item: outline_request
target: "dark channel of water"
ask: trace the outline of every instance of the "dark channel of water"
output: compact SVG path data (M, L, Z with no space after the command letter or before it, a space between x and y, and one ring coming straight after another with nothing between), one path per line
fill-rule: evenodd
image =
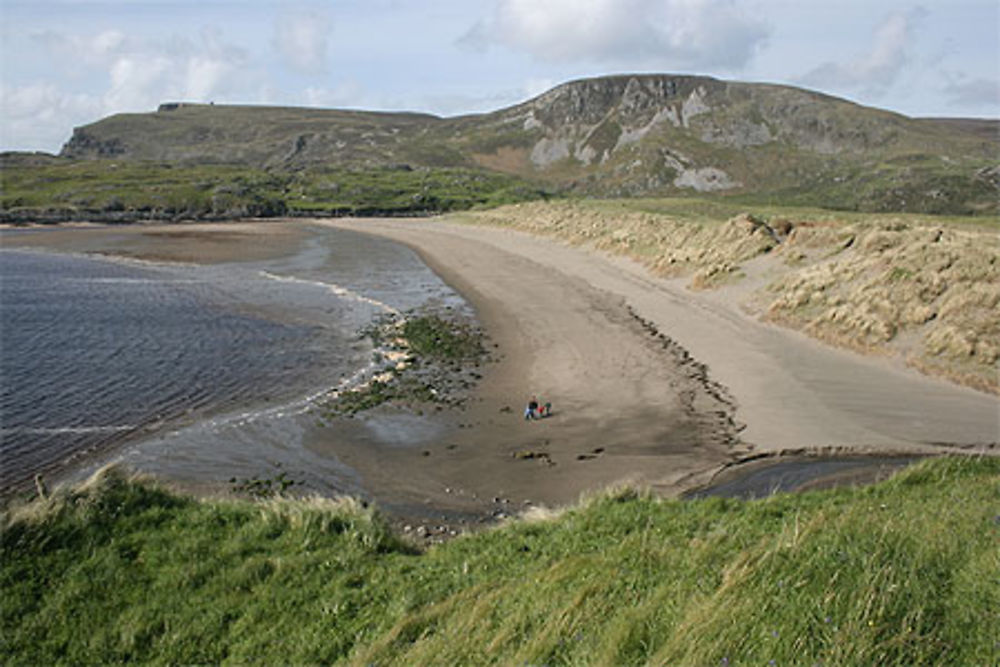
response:
M775 460L741 470L737 468L731 470L723 479L684 495L688 498L722 497L748 500L767 497L777 493L785 493L803 490L872 483L886 478L912 464L921 461L921 456L837 456L790 460Z
M122 450L153 472L178 472L160 460L173 435L183 432L188 451L181 471L215 481L239 473L252 474L260 457L281 459L275 452L249 452L243 443L262 439L292 450L302 429L302 407L313 397L362 374L371 363L372 347L357 332L382 313L438 302L462 308L462 302L408 248L350 232L325 230L315 233L296 255L275 261L204 266L155 264L35 251L0 250L0 491L9 492L26 487L36 472L55 477L101 454Z

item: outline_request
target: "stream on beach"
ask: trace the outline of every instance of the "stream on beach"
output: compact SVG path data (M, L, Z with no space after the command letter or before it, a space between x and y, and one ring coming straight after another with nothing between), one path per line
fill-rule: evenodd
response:
M885 479L906 467L923 459L919 456L823 456L783 459L779 457L744 466L737 466L725 472L706 486L687 493L683 497L692 499L711 497L734 498L746 500L765 497L775 494L820 489L829 487L871 483Z
M302 487L326 493L359 491L350 471L331 457L312 455L302 443L303 435L315 421L309 410L328 392L365 381L376 369L371 341L358 333L384 314L421 307L444 308L472 313L463 300L422 263L411 250L395 243L343 230L313 231L297 253L273 260L202 265L154 263L102 256L4 248L0 252L0 486L4 495L26 489L36 473L51 481L80 479L105 462L119 460L140 471L209 486L235 478L266 477L285 470ZM46 230L4 230L0 240L18 234L46 234Z

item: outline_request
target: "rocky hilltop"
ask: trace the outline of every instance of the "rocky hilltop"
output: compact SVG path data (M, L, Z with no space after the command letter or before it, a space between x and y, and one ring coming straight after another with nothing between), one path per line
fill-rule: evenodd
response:
M491 113L448 118L422 114L170 103L153 113L116 115L77 129L62 151L65 157L241 164L272 169L297 169L321 166L364 168L405 164L420 167L479 167L517 175L576 192L609 196L665 195L686 192L758 193L796 203L874 210L908 210L961 213L994 212L999 191L996 158L1000 145L995 122L915 119L794 87L723 81L707 77L663 75L638 75L595 78L566 83L521 104Z

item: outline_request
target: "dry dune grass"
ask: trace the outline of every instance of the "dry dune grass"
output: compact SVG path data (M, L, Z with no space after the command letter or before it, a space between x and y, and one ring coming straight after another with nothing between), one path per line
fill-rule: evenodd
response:
M997 392L997 362L1000 351L1000 270L1000 242L991 234L897 223L869 226L857 224L841 227L839 232L848 236L849 246L783 276L767 286L767 292L774 297L767 309L767 318L801 329L822 340L860 350L900 354L915 366L985 390ZM782 250L794 252L797 240L795 229Z
M591 244L599 250L630 256L641 261L658 275L668 277L693 274L692 287L708 287L721 281L722 277L737 272L740 263L769 251L778 243L757 220L746 214L725 222L707 219L696 222L678 220L658 214L632 211L611 213L571 202L547 203L535 202L474 213L471 217L478 222L557 237L573 244Z
M777 216L766 220L745 213L727 220L682 220L667 215L625 210L612 213L584 203L565 202L547 203L538 202L501 208L472 215L475 221L554 237L636 259L662 277L690 276L690 289L722 288L743 278L747 262L770 255L769 282L760 286L751 300L767 319L805 332L822 341L864 352L897 356L925 372L997 394L1000 345L1000 241L995 233L884 217L837 222L798 220Z

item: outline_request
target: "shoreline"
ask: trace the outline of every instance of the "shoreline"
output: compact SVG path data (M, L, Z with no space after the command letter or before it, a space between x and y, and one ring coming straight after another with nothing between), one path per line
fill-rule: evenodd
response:
M471 407L463 411L445 411L417 417L384 406L352 419L338 419L334 428L314 429L305 437L308 454L334 459L358 473L369 496L393 514L438 516L442 513L489 518L515 513L529 504L560 505L576 501L583 493L631 478L664 488L729 458L733 437L730 423L717 417L713 398L686 372L671 368L661 342L651 339L620 301L562 278L537 263L524 263L531 276L507 276L512 281L531 280L552 293L537 299L537 310L519 321L524 327L542 321L543 331L532 331L531 355L545 356L545 363L531 363L521 347L522 332L505 326L509 321L508 305L483 302L476 286L422 252L432 268L470 302L502 359L485 367ZM279 244L261 243L276 233L287 241L319 227L297 223L285 228L251 224L199 225L54 230L16 240L16 246L44 246L50 250L110 254L136 259L202 262L238 261L251 242L256 257L263 251L280 255ZM597 341L584 336L569 351L578 356L564 359L565 350L550 355L545 339L556 339L565 320L535 316L562 302L571 306L560 318L569 316L577 331L600 331ZM583 388L575 388L574 359L596 359L592 369L612 401L597 401ZM556 404L553 417L528 424L521 418L521 406L531 391ZM613 376L622 360L643 369L636 387L648 396L636 400ZM558 375L554 383L543 377L530 378L533 366ZM608 347L620 347L617 361L599 359ZM653 433L666 434L664 448L653 444ZM690 384L683 401L669 393ZM204 493L206 484L187 484ZM489 261L496 254L483 247Z
M64 287L94 298L95 307L41 310L55 322L64 317L74 336L24 336L38 318L25 317L25 329L9 332L10 390L24 392L10 396L1 461L5 467L0 493L5 503L28 494L37 475L50 485L77 482L102 465L131 455L142 445L205 425L204 434L228 422L254 421L269 414L293 414L312 399L353 378L349 371L367 368L367 351L348 333L309 325L324 314L310 312L308 296L272 282L251 264L233 265L245 257L296 261L312 235L306 227L281 229L249 224L235 228L198 227L201 236L191 237L192 230L153 228L63 230L1 236L9 277L19 276L17 259L24 257L39 276L54 276L51 295L63 294ZM30 291L13 289L4 306L16 307ZM8 326L19 327L19 315L11 310ZM129 326L111 329L108 316ZM94 358L116 362L94 366ZM304 358L328 363L303 365ZM14 349L32 351L13 358ZM172 466L168 452L159 459ZM86 326L94 312L95 328ZM36 298L47 299L47 287ZM155 362L157 373L145 371ZM144 400L129 401L141 392ZM205 338L192 337L203 330ZM250 476L239 469L236 476Z
M648 277L637 265L517 232L424 219L323 220L199 225L171 225L45 232L50 249L116 254L159 261L223 262L280 255L315 228L331 227L385 237L414 249L428 267L469 302L498 352L499 362L487 365L468 410L445 411L415 420L389 407L356 418L339 420L336 429L315 429L305 441L310 453L333 458L359 473L372 499L401 524L452 525L509 517L532 505L563 506L605 486L629 481L670 497L705 486L724 471L742 468L747 458L778 458L781 450L834 448L837 456L972 452L914 441L901 426L907 414L882 415L881 429L871 429L872 414L839 428L835 422L853 411L835 403L819 411L804 392L796 412L767 410L731 375L759 369L758 358L740 359L720 332L699 341L699 334L727 315L729 326L744 327L748 319L716 309L702 297L671 292L668 283ZM521 417L522 405L533 392L555 404L554 416L526 424ZM826 441L802 437L801 424L816 417L829 432ZM885 366L864 358L856 361L876 376L886 372ZM426 421L436 426L423 435L406 432ZM788 430L781 440L771 443L761 435ZM982 452L995 453L996 447L983 442ZM859 437L832 440L846 431ZM776 327L757 324L764 330L782 332ZM774 354L774 345L755 352ZM80 235L94 235L81 247ZM809 345L794 352L808 355ZM832 351L838 362L845 353ZM779 407L783 397L771 395Z

